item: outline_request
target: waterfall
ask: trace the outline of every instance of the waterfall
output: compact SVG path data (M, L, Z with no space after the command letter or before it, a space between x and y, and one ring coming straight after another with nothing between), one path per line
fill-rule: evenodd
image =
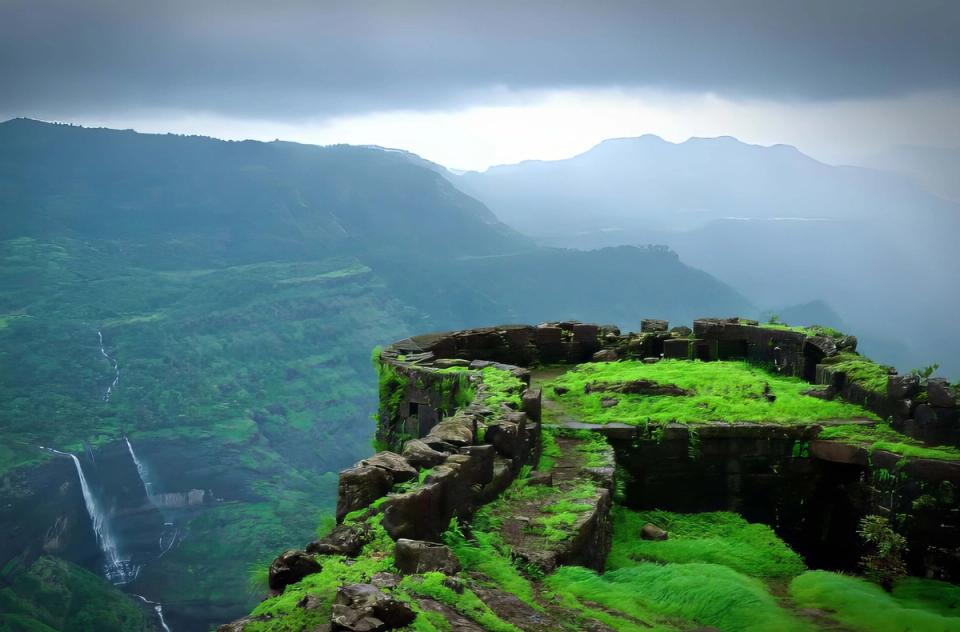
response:
M106 352L103 343L103 338L101 330L97 330L101 355L111 363L115 373L114 379L104 395L104 401L109 403L113 389L117 387L120 377L120 371L118 362Z
M130 559L122 559L117 542L111 531L107 517L100 507L90 488L77 455L41 446L41 448L56 454L70 457L74 464L80 483L86 509L91 521L98 545L104 556L105 562L104 573L107 579L116 585L126 584L136 578L140 571L140 567L131 563Z
M143 596L135 593L130 593L134 596L142 600L146 604L152 607L156 613L159 620L160 624L165 632L171 632L170 628L165 621L161 604L160 603L149 600Z
M152 502L153 496L152 482L149 479L146 468L138 458L128 437L124 436L125 441L132 459L135 465L147 496Z

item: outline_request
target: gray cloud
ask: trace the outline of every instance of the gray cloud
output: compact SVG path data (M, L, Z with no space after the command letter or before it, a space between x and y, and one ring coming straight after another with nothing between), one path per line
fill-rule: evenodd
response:
M456 0L351 2L155 1L0 0L0 113L44 116L104 115L137 108L163 108L288 119L403 108L441 108L492 99L500 86L516 91L592 87L648 87L679 91L714 92L727 96L809 101L896 96L919 91L960 89L960 3L951 1L851 0L804 1L753 0L654 2L569 2L561 1L461 2Z

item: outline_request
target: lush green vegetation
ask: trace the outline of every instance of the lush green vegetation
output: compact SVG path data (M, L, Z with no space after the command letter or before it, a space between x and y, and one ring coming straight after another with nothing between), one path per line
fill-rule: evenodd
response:
M155 626L146 611L103 579L73 564L53 557L41 556L22 572L14 573L12 568L5 567L0 573L0 580L4 584L0 591L0 630L7 632L128 632L154 630Z
M482 369L482 380L489 390L489 394L484 403L495 410L499 409L499 404L507 404L519 410L521 403L521 395L525 387L524 382L507 371L490 366Z
M601 574L579 567L565 567L546 578L545 583L551 590L568 592L576 597L645 621L666 617L676 617L716 627L724 631L804 630L808 628L781 608L762 582L720 565L695 563L665 565L646 563Z
M888 378L891 371L890 367L880 365L856 353L841 353L833 357L824 359L824 363L846 373L847 379L858 384L871 391L881 394L886 394Z
M582 421L594 423L620 422L632 424L669 423L746 422L807 423L826 419L877 418L873 414L859 406L840 401L827 401L803 394L811 386L802 380L770 374L763 369L743 362L708 362L677 360L665 360L654 364L631 361L583 364L550 382L545 391L546 396L561 404L570 415ZM639 395L610 392L585 392L585 386L595 383L616 384L644 380L666 385L673 385L694 392L690 395ZM603 407L604 399L615 399L618 403L613 406ZM775 400L771 402L764 389L768 387ZM564 394L557 394L556 387L569 389Z
M818 434L818 438L839 440L849 443L863 444L869 451L882 450L909 457L949 460L960 460L960 449L950 446L927 447L921 442L896 431L885 423L879 423L873 426L868 426L856 424L844 424L827 426Z
M643 561L666 563L706 563L722 565L752 577L768 578L792 576L803 572L806 568L799 556L778 538L767 525L748 523L737 514L726 512L683 514L661 511L637 512L618 506L614 508L614 538L607 566L612 570L631 567ZM642 540L639 535L645 523L651 523L667 531L670 537L663 541Z
M790 594L800 606L830 610L834 618L852 630L867 632L902 632L916 630L943 632L960 630L960 587L930 580L907 579L897 586L892 593L888 593L878 586L863 579L821 571L810 571L794 579L790 586Z

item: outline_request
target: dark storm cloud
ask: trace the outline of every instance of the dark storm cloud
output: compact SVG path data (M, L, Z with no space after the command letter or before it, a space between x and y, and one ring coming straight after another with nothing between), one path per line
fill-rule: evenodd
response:
M810 100L887 96L926 90L957 90L960 83L960 2L946 1L831 0L820 2L757 0L658 2L457 2L256 2L229 0L187 2L0 0L0 112L42 115L107 114L131 108L169 108L211 111L227 115L287 118L403 108L437 108L490 99L498 86L514 90L602 87L647 87L685 91L711 91L728 96Z

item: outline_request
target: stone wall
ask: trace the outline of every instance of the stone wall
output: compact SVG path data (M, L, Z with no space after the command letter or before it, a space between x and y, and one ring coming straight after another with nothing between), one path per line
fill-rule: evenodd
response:
M634 427L607 426L602 429L614 446L629 505L692 512L719 509L739 511L748 519L769 524L817 565L852 569L860 553L856 525L861 516L877 512L898 521L910 544L912 572L954 580L960 576L955 541L960 524L953 488L960 483L960 464L912 458L905 466L900 457L879 451L869 456L863 448L814 439L821 426L815 424L794 428L761 424L722 424L700 428L692 439L686 425L669 425L655 440ZM886 394L869 390L829 364L829 358L857 348L853 336L831 337L762 326L751 320L704 318L671 330L665 320L643 319L639 333L622 333L616 327L567 322L492 327L418 336L390 345L381 352L380 361L406 377L401 392L385 393L397 403L392 409L381 409L379 437L394 450L411 438L426 437L450 415L451 387L439 370L451 366L465 366L468 383L483 393L481 369L491 363L529 382L525 368L535 364L576 363L591 360L673 358L709 361L739 359L769 366L784 375L802 378L833 396L864 405L908 435L928 442L960 445L960 419L956 399L941 381L931 380L921 388L920 378L891 373ZM539 430L540 392L528 389L523 400L525 416L519 430L478 401L452 415L475 430L483 427L496 450L494 479L478 497L479 503L507 485L519 462L515 450L529 455L538 443L530 438ZM457 511L446 508L441 518Z

